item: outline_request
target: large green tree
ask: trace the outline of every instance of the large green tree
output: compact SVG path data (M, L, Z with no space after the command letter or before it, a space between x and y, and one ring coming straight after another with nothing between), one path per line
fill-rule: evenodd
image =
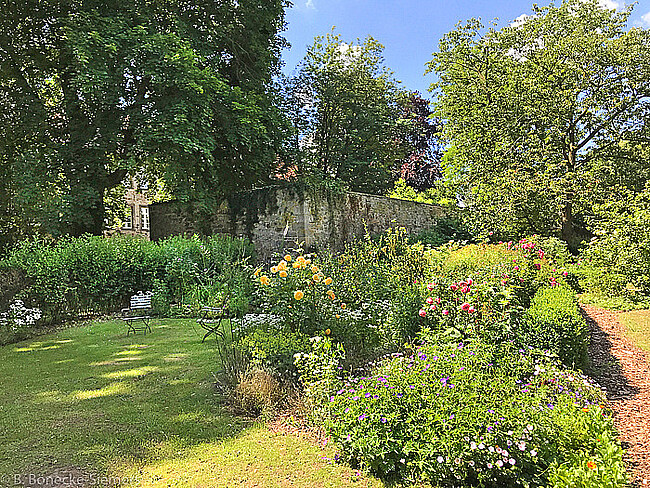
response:
M650 106L650 34L647 30L625 27L632 7L619 11L601 7L597 0L565 0L560 5L534 6L532 13L498 30L493 26L487 30L477 19L470 20L444 36L428 68L440 77L431 87L438 95L436 113L445 121L444 132L450 148L444 162L448 181L459 194L476 220L505 235L525 232L558 233L574 247L585 236L584 217L592 212L593 203L614 197L603 181L614 181L624 186L639 186L637 171L649 164L633 156L639 145L648 145L647 125Z
M401 88L389 69L384 65L383 46L370 36L363 41L344 42L340 36L332 32L325 36L317 37L299 66L297 75L285 82L285 109L294 126L294 136L290 140L288 155L301 174L342 181L355 191L383 192L389 187L399 163L409 151L410 146L401 133L409 123L403 117L404 105L408 100L408 93Z
M281 135L282 121L267 88L279 65L279 55L285 41L278 35L284 25L284 0L155 1L117 0L109 2L94 0L0 0L0 183L1 218L26 228L32 223L51 233L101 233L104 222L104 199L107 191L121 183L127 175L148 175L162 178L172 194L184 201L192 199L206 205L231 190L243 188L269 176Z

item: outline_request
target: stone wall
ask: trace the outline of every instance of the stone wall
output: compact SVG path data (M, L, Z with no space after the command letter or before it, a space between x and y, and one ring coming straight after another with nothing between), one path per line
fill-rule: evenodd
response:
M274 252L303 243L308 248L326 247L339 250L355 237L363 236L366 231L376 234L392 227L405 227L410 233L417 233L435 225L437 219L444 215L444 208L427 204L353 192L340 194L324 193L304 193L288 187L270 187L236 194L222 203L219 209L209 217L198 221L188 213L179 211L174 202L159 203L150 205L150 217L151 239L156 240L170 236L196 233L207 234L221 233L251 238L261 258L267 258Z

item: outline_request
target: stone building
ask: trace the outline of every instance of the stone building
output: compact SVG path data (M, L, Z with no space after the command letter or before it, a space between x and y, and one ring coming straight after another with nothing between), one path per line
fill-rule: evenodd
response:
M149 209L150 203L147 199L144 194L139 191L135 188L129 188L125 194L126 216L124 221L122 227L108 231L106 235L124 234L127 235L138 235L148 239L150 238L150 220Z
M153 241L174 235L209 234L221 233L236 236L246 236L252 240L261 258L265 259L275 252L301 244L308 249L325 247L336 250L342 249L347 242L366 233L377 234L394 227L403 227L413 234L432 228L438 219L444 215L444 208L434 205L354 192L336 193L301 191L291 187L268 187L233 195L222 202L221 206L210 216L200 220L179 209L175 202L155 203L149 206L151 225L150 234Z

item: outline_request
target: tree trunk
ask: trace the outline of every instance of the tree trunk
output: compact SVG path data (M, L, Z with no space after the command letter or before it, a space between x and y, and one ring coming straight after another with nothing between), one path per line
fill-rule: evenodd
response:
M561 237L567 244L570 250L575 253L577 251L580 244L580 237L576 229L574 216L572 210L572 201L567 201L562 209L561 220Z

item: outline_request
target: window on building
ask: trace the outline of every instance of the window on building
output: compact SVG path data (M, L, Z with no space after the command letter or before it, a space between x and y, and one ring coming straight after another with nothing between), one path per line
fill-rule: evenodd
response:
M131 229L133 228L134 212L133 206L129 206L126 213L126 218L123 224L123 228L126 229Z
M142 230L149 230L149 208L147 207L142 207L140 208L141 218L141 226Z

